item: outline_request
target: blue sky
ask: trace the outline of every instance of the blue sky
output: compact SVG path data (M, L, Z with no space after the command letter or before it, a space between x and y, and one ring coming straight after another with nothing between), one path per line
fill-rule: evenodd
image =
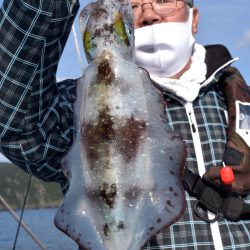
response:
M226 45L233 57L238 57L241 59L234 64L241 72L250 86L250 24L249 20L250 6L250 0L196 0L195 3L200 11L200 17L199 30L195 40L202 44L214 44L218 43ZM58 79L73 78L77 78L81 76L81 67L74 42L73 35L71 33L59 65L57 75ZM75 27L78 38L81 56L85 68L86 62L82 49L82 45L78 27L78 18L76 18ZM92 1L89 0L80 0L81 8L88 3ZM0 5L2 5L3 0L0 0ZM1 155L0 160L1 162Z

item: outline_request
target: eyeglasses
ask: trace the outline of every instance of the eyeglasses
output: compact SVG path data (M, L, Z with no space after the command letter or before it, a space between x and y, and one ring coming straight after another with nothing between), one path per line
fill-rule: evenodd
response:
M143 12L143 9L144 5L148 4L152 4L151 5L155 13L159 14L161 16L168 16L173 14L176 12L177 8L183 8L186 3L187 5L187 0L154 0L151 2L149 2L141 4L134 2L131 3L134 14L134 18L135 20L140 18Z

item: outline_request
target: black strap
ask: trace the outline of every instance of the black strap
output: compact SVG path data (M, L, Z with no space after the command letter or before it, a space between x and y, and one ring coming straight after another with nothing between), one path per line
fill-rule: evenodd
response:
M217 186L200 177L198 174L194 173L187 168L185 168L184 177L184 188L188 191L190 195L196 197L197 201L194 206L194 211L197 216L202 219L206 221L211 222L216 221L220 215L229 220L233 221L237 221L243 219L250 219L250 204L245 203L241 197L234 196ZM201 209L209 210L215 215L212 220L207 218L204 213L201 212Z
M225 152L224 153L223 160L225 163L226 164L232 166L236 165L240 165L241 162L244 156L245 155L241 152L231 147L230 147L226 144Z

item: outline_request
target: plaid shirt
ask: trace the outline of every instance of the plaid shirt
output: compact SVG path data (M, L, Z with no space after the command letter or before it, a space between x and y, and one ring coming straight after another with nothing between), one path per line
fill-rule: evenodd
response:
M65 81L61 83L56 83L56 75L57 65L71 29L72 23L79 7L78 1L70 0L45 0L41 1L27 0L5 0L0 11L0 56L1 60L0 67L0 126L1 152L15 164L31 174L46 181L57 181L65 184L65 178L60 167L60 157L70 146L74 132L72 106L75 81Z
M17 165L26 171L46 181L57 181L61 183L66 183L60 167L60 158L68 149L72 141L74 133L72 105L75 98L75 80L67 80L57 84L55 77L58 62L68 36L79 5L72 0L45 0L41 1L27 0L5 0L0 12L0 56L1 60L0 69L0 120L1 152ZM226 107L223 95L218 86L214 86L199 96L193 104L198 125L206 167L220 164L225 146L227 124L225 114ZM215 249L209 224L198 219L193 212L193 206L195 199L186 193L187 207L185 213L180 220L168 228L161 231L148 243L145 249L201 249ZM177 133L181 134L188 147L188 168L197 169L197 163L187 115L183 105L167 96L167 116L168 122ZM250 249L250 221L231 222L227 220L219 219L219 225L224 249Z
M207 91L201 93L197 99L193 103L193 107L195 112L195 116L201 141L204 160L206 169L212 166L221 166L221 164L225 148L227 135L227 120L226 116L227 110L223 93L220 89L220 81ZM194 214L193 207L196 199L185 192L187 206L183 216L176 222L168 228L163 230L156 235L152 241L148 243L144 250L169 249L181 249L185 250L189 249L210 250L214 249L214 244L210 224L201 220ZM184 106L174 99L166 95L167 105L166 109L168 122L177 134L181 135L186 144L188 149L186 166L198 173L197 164L189 121ZM234 222L220 218L218 223L223 245L223 249L250 249L250 220ZM237 71L229 67L228 79L234 81L235 78L239 78ZM250 204L250 195L245 201Z

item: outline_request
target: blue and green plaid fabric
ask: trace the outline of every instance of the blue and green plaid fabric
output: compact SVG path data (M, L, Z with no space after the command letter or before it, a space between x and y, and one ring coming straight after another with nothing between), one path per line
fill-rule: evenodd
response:
M226 113L227 115L224 95L217 84L205 93L200 94L199 98L194 101L193 106L198 127L198 130L202 144L203 155L206 169L212 166L221 166L224 151L226 143L227 120ZM186 192L185 194L187 203L187 206L183 216L180 219L167 229L164 229L155 236L153 240L148 243L144 250L169 249L179 249L188 250L186 249L211 250L215 248L209 223L201 220L193 213L193 208L196 198L192 197ZM177 134L181 135L187 146L187 161L186 166L196 172L198 172L196 159L189 121L184 106L180 103L166 95L167 107L166 109L168 122ZM250 249L250 221L248 220L233 222L219 218L219 228L223 245L223 249ZM245 201L250 203L250 197Z
M5 0L0 11L0 56L1 60L0 67L0 126L1 152L14 163L26 171L46 181L57 181L65 184L65 179L60 167L60 157L70 146L74 132L72 108L73 99L71 93L75 85L75 81L65 81L59 84L56 81L56 75L57 65L71 29L72 23L79 7L78 1L68 0Z

